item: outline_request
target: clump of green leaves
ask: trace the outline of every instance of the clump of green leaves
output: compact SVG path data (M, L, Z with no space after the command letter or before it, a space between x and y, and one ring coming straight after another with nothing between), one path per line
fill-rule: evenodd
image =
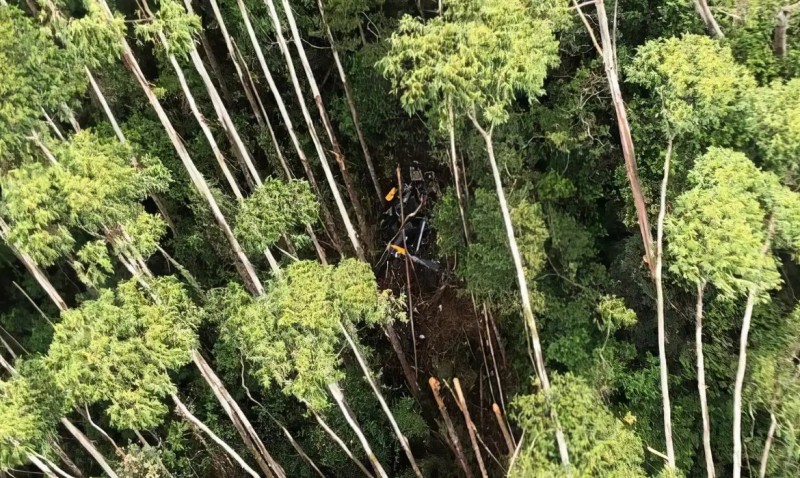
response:
M510 472L511 477L561 477L571 476L594 477L644 477L643 462L643 444L627 423L619 419L604 405L595 391L580 378L568 375L554 375L549 397L542 392L516 397L512 403L511 415L519 426L524 430L526 437L519 456ZM553 420L552 410L556 412L561 426L565 432L570 449L571 466L569 472L560 463L554 440L546 438L554 435L556 426Z
M83 283L95 288L102 287L114 269L109 256L107 246L105 242L101 240L96 240L86 244L78 251L76 259L73 263L73 267L79 278Z
M440 251L447 255L458 255L461 266L455 271L466 283L466 288L478 298L503 306L510 306L516 303L514 266L508 251L508 244L497 198L494 192L478 187L467 211L468 219L471 226L472 240L468 246L464 244L459 214L454 194L450 190L437 205L433 223L438 232L437 239ZM549 235L539 205L530 202L521 194L512 194L509 200L512 218L527 277L532 280L543 268L545 261L544 244Z
M253 366L251 372L266 389L274 382L288 395L293 395L313 409L319 410L328 407L326 385L342 378L339 353L342 343L340 323L346 326L364 325L373 326L389 322L399 317L397 301L386 291L380 292L369 264L347 258L337 266L325 266L309 261L296 262L287 267L281 276L275 279L265 296L253 299L238 285L231 285L216 297L226 318L222 327L222 340L232 342Z
M163 33L168 43L168 53L181 58L187 57L190 51L194 49L197 36L202 26L200 18L195 14L187 12L182 3L171 0L160 0L158 9L153 18L149 18L146 22L138 23L135 28L136 35L143 39L152 41L157 45L161 45L158 35Z
M624 302L621 298L610 295L602 295L597 305L597 311L600 317L601 329L610 334L620 329L624 328L631 327L637 323L637 317L635 312L626 306Z
M55 435L62 404L58 401L59 394L52 386L52 378L38 358L17 365L21 374L0 382L0 470L14 469L28 462L28 453L46 454L49 449L49 442Z
M196 331L201 315L179 282L170 276L150 279L148 290L144 290L133 280L120 284L115 290L102 290L96 300L86 301L80 307L63 312L61 321L56 325L53 339L46 361L53 371L57 385L67 393L71 402L79 404L108 403L107 413L113 425L119 428L149 428L160 423L167 408L160 400L165 395L176 391L168 373L188 363L197 342Z
M282 181L277 179L268 178L251 195L239 203L239 208L236 215L235 233L249 250L260 252L276 243L283 234L290 233L301 225L314 223L318 215L319 205L307 182L299 180Z

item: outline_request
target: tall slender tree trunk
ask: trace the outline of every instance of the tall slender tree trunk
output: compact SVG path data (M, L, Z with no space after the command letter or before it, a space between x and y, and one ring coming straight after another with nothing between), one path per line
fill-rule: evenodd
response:
M262 471L269 477L285 478L284 470L272 457L258 436L251 424L219 378L198 350L194 350L192 354L192 359L203 377L209 385L223 408L232 420L239 433L253 454Z
M252 264L245 254L233 233L231 228L221 211L205 180L196 167L163 108L155 94L150 87L130 47L125 39L121 38L123 60L126 66L132 73L142 89L166 131L168 136L190 177L194 185L207 202L215 219L231 247L235 256L244 269L243 279L251 284L260 295L264 290ZM105 0L100 0L99 2L109 22L113 19L113 15Z
M460 180L460 169L458 163L456 152L455 131L455 121L452 103L452 98L448 98L448 128L450 147L451 164L452 166L456 191L457 200L464 233L465 243L469 245L469 231L464 202L461 191Z
M545 395L549 395L551 387L545 366L542 348L530 300L528 285L525 275L520 252L517 243L509 209L503 189L502 182L493 147L492 130L486 131L478 122L474 115L470 112L469 116L477 130L484 139L492 171L510 250L516 271L516 277L521 297L522 310L534 350L534 366L541 383L542 389ZM569 468L570 464L568 448L565 435L554 410L550 410L556 427L556 436L561 462L564 467Z
M97 100L100 104L103 111L117 137L121 143L127 143L127 140L116 119L99 85L88 67L84 67L85 72L89 80L92 92ZM150 197L153 201L170 229L177 235L177 229L174 222L169 214L162 198L157 193L152 193ZM138 167L138 162L135 157L131 159L134 167Z
M753 310L759 290L757 283L751 287L747 299L740 338L739 353L733 400L733 440L734 444L733 457L733 478L741 478L742 456L741 420L742 410L742 395L747 358L747 345ZM770 216L767 231L767 237L761 251L762 257L770 251L772 238L775 232L776 224L775 216Z
M361 125L353 94L337 49L336 43L331 30L325 18L324 8L322 0L318 0L318 6L320 13L320 17L331 47L335 64L345 91L345 95L360 145L362 149L368 170L379 201L383 200L383 195L379 183L373 162Z
M762 454L759 472L759 478L765 478L766 476L768 462L769 456L777 425L777 421L776 417L774 413L770 413L770 425Z
M453 383L456 393L456 399L459 407L463 414L474 453L479 466L482 478L488 478L487 472L480 450L477 439L477 430L471 418L465 398L458 378L457 377L453 379Z
M101 467L108 476L110 478L118 478L118 476L102 454L92 443L69 419L61 417L60 421L70 433Z
M375 382L372 377L369 368L344 324L340 323L340 328L356 358L358 363L374 394L378 400L383 410L391 425L394 432L410 463L415 474L418 478L422 478L422 474L411 451L408 440L400 429L389 407Z
M672 432L671 408L668 382L669 378L666 354L665 319L665 305L662 276L663 262L663 231L666 212L666 197L668 184L673 143L673 138L670 136L665 157L663 177L661 186L659 214L657 224L657 235L654 278L657 296L657 320L660 373L660 382L661 390L664 428L667 456L667 467L674 470L676 466Z
M595 0L595 5L597 10L599 27L602 45L602 57L611 96L616 115L628 180L630 185L636 211L645 254L644 259L648 266L651 276L654 272L652 245L652 239L646 205L641 189L633 142L625 105L619 84L616 61L616 57L609 29L607 16L603 0ZM594 35L589 29L590 35Z
M178 78L181 88L193 114L211 148L216 161L235 197L239 200L243 199L243 194L236 180L228 167L227 163L209 127L206 119L198 107L191 91L189 87L182 69L174 54L168 53L168 58ZM169 52L169 47L166 39L164 35L159 32L159 38L165 49Z
M697 284L696 324L695 339L697 367L698 388L701 406L701 410L703 426L703 442L707 476L710 478L715 478L715 469L711 445L710 434L710 420L707 401L703 347L702 331L703 329L703 296L706 282L702 281Z
M217 435L188 409L188 408L175 394L171 394L171 397L176 406L178 413L195 426L201 430L206 434L216 443L245 470L248 474L254 478L261 478L244 460L235 450Z
M31 452L27 452L27 456L28 460L32 463L46 476L53 478L60 478L48 465L35 454Z
M288 71L302 114L311 137L330 189L351 243L359 259L365 260L364 252L343 201L317 132L306 104L304 96L291 55L283 35L282 26L275 7L273 0L264 0L268 8L269 12L279 45L287 63Z
M343 451L357 466L364 475L368 478L373 478L373 475L369 471L355 456L346 444L317 413L312 411L317 421L326 432Z
M724 38L724 35L709 7L707 0L693 0L696 10L700 16L711 36L718 39Z
M773 34L773 50L775 55L780 58L785 58L788 50L787 45L787 33L789 26L789 20L792 13L800 8L800 2L785 6L779 9L775 18L776 22Z
M429 377L429 385L432 391L436 403L445 425L450 442L458 463L467 478L472 478L472 471L468 464L459 439L440 392L440 383L435 377Z
M350 412L349 408L345 403L343 394L338 384L332 382L328 384L328 389L336 402L349 425L356 435L370 462L377 475L383 478L388 478L388 476L372 450L369 443L360 427Z
M67 310L67 305L63 299L43 272L29 255L20 250L7 239L10 232L10 228L4 219L0 218L0 236L29 272L37 281L44 290L48 296L60 311Z
M293 145L297 153L313 191L322 199L322 196L308 160L301 146L287 109L269 69L257 37L251 23L247 9L242 0L237 0L237 4L242 15L245 27L268 85L273 95ZM323 218L334 246L340 253L341 251L333 219L324 202L320 201L322 205L321 210ZM210 0L213 6L216 0ZM308 112L303 103L304 112ZM334 189L336 195L338 195L338 189ZM222 17L220 13L218 20Z
M220 90L225 101L229 105L233 105L233 98L222 73L219 62L214 52L211 44L205 32L205 28L201 28L199 34L199 38L204 52ZM191 6L191 2L187 0L185 4L189 13L193 13Z
M287 0L281 0L296 49L308 83L311 89L314 101L330 143L333 149L333 154L338 165L357 219L362 239L370 242L370 235L365 213L351 175L346 165L345 157L335 133L312 70L303 46L301 36L297 27L292 8ZM283 31L276 30L279 40L279 44L285 48L284 54L287 58L287 63L290 56L286 43L283 39ZM264 0L272 6L270 11L274 12L274 0ZM290 64L290 74L293 74L294 66ZM358 248L354 242L358 256L362 259ZM277 15L275 19L277 24Z

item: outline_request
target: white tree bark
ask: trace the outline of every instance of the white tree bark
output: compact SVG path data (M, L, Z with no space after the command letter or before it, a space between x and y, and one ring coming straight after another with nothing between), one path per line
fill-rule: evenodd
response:
M131 49L126 40L122 37L121 41L123 60L127 68L131 71L156 113L193 183L201 195L208 203L212 213L221 230L228 241L237 259L243 266L243 276L246 282L250 283L260 295L264 290L252 264L242 249L220 209L204 178L197 169L157 97L150 87ZM105 0L100 0L99 3L109 21L114 18L110 8Z
M415 474L418 478L422 478L422 474L411 451L408 440L402 432L396 420L378 387L373 379L369 368L344 324L340 323L340 328L356 358L358 363L374 394L378 400L383 410L391 425L394 432L410 463Z
M106 460L104 456L100 452L91 442L71 421L66 418L61 418L61 422L73 436L90 455L94 458L104 471L110 478L118 478L118 476L114 470Z
M668 380L668 369L666 355L665 318L665 309L662 277L663 261L663 233L666 210L666 198L673 142L670 136L664 164L664 169L660 197L660 205L657 223L657 235L654 278L657 295L657 319L660 373L660 382L662 398L662 405L667 457L667 467L674 470L676 466L672 432L671 409Z
M753 310L759 289L757 284L751 287L747 299L740 337L739 354L733 400L733 439L734 443L733 460L733 478L741 478L742 456L741 420L742 410L742 394L747 358L747 345ZM767 231L767 238L761 252L762 256L769 252L776 225L775 217L773 215L769 220Z
M491 130L487 131L480 125L474 115L470 112L469 116L477 130L484 139L492 171L510 250L516 271L516 277L520 293L524 319L531 337L534 351L534 366L541 383L543 392L547 395L550 391L550 382L545 368L544 357L536 323L532 309L527 280L525 276L521 255L517 243L509 208L506 199L499 170L494 153ZM560 458L563 466L569 468L570 464L568 448L565 435L558 420L554 415L554 421L556 425L556 437L558 445Z
M374 478L374 477L361 462L361 461L357 459L349 448L345 443L316 412L312 411L317 421L326 432L343 451L358 467L363 474L368 478Z
M696 326L695 341L697 366L698 390L700 399L703 428L703 442L707 476L710 478L715 478L715 469L711 445L710 434L710 420L707 401L703 347L702 331L703 329L703 298L705 286L704 282L697 283Z
M302 39L296 24L292 8L287 0L282 0L285 15L287 19L295 46L308 83L311 89L313 98L318 110L319 115L333 150L333 154L338 165L361 232L362 238L366 240L369 236L369 231L363 207L349 171L346 165L345 158L326 109L314 75L302 44ZM284 54L291 69L290 73L294 75L294 66L290 62L291 55L284 40L282 31L277 30L279 42L285 49ZM265 0L269 5L273 5L270 12L274 11L274 0ZM363 260L358 248L356 247L357 255Z
M350 412L344 401L343 394L337 383L328 383L328 389L336 402L349 425L356 435L369 460L378 476L382 478L388 478L388 476L372 450L369 443L360 427Z
M288 68L288 72L296 94L300 108L310 134L329 186L351 243L359 259L365 260L364 252L343 201L331 169L326 157L325 152L305 102L305 98L300 85L296 70L282 31L282 25L272 0L265 0L276 34L280 48L284 55Z
M178 413L209 436L215 442L251 476L254 478L261 478L244 460L239 454L199 419L191 413L184 403L175 394L171 394L171 398L176 405Z
M777 421L776 417L774 413L770 413L770 425L762 454L759 472L759 478L765 478L766 476L767 468L769 456L777 425Z
M345 91L345 95L360 145L362 149L367 167L377 195L379 200L383 200L383 195L379 183L372 158L362 130L358 112L347 76L340 58L334 37L325 17L322 0L318 0L318 6L321 17L320 17L331 47L334 60Z

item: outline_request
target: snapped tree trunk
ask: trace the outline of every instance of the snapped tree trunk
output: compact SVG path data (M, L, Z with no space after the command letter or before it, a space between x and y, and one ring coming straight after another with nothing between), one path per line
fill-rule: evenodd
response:
M435 377L430 377L429 384L441 415L449 438L449 442L451 443L459 465L467 478L472 478L471 468L469 467L459 439L440 392L440 383Z
M712 452L710 437L710 420L707 401L703 347L702 331L703 329L703 298L705 286L705 282L698 282L697 287L696 322L695 344L696 349L698 390L700 399L703 428L703 442L707 475L710 478L715 478L715 469Z
M353 121L357 136L364 155L365 161L379 201L382 201L383 197L371 155L362 130L358 112L350 85L340 58L334 37L325 17L322 0L318 0L318 5L321 20L330 44L333 56L341 82L342 82L351 117Z
M800 8L800 2L794 4L782 7L776 14L776 23L773 34L773 50L775 55L780 58L785 58L787 53L787 33L789 26L789 20L792 13Z
M127 68L131 71L156 113L193 183L201 195L208 203L212 213L221 230L228 241L236 258L243 265L243 277L246 282L250 282L259 294L263 293L263 286L257 276L254 268L235 237L230 226L221 211L207 183L196 167L158 99L150 87L130 47L125 39L121 38L123 61ZM108 21L113 20L113 15L110 8L105 0L100 0L99 4L102 8Z
M355 433L371 464L377 475L382 478L388 478L388 476L372 450L369 443L360 427L350 412L349 407L346 405L343 394L338 384L332 382L328 384L328 389L339 407L348 424Z
M516 277L521 298L523 316L530 335L534 353L534 366L541 383L542 389L545 395L549 395L551 386L545 367L543 353L536 323L532 309L527 280L525 276L521 255L517 243L509 209L506 199L499 170L494 153L491 129L487 131L479 124L474 114L470 113L469 116L476 129L484 139L491 167L497 195L500 206L510 250L516 271ZM569 468L570 464L569 455L566 438L554 410L550 409L556 426L556 435L561 463L565 468Z
M356 358L359 365L373 392L390 423L394 432L410 463L415 474L418 478L422 478L422 474L411 451L408 440L402 432L396 420L378 387L372 377L371 372L354 341L347 330L346 326L340 322L340 328Z
M312 70L303 46L302 41L289 0L281 0L296 49L307 80L312 92L313 98L325 130L333 150L333 154L338 165L354 210L361 234L361 238L369 243L369 230L363 207L350 172L347 168L344 154L335 133ZM283 53L287 58L287 63L290 56L282 31L276 30L280 43L287 50ZM357 246L356 248L357 255L363 260ZM273 0L265 0L270 5L274 5ZM294 66L290 64L291 74L293 74ZM275 10L272 6L271 12Z
M739 354L733 400L733 439L734 443L733 458L733 478L741 478L742 454L741 420L742 410L742 395L747 357L747 345L753 310L759 289L757 285L753 285L749 291L740 335ZM771 247L771 243L776 227L776 221L773 215L769 220L766 240L761 252L762 256L768 253Z
M673 142L670 136L665 157L663 176L660 195L660 205L657 223L657 235L654 278L657 296L657 321L660 370L660 380L665 440L666 444L667 464L668 468L674 470L676 466L672 432L671 409L668 380L669 380L666 353L665 320L665 304L662 275L663 263L663 231L666 212L666 198Z
M477 436L477 430L471 418L463 392L458 378L453 378L453 384L456 392L458 405L464 417L471 443L476 459L478 463L482 478L488 478L487 471L478 445Z

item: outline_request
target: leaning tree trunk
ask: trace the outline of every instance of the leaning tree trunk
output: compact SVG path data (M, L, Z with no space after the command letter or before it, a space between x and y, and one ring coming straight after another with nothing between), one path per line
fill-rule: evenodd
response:
M379 201L383 199L383 195L381 191L374 165L361 125L353 94L337 49L336 43L331 30L325 18L324 9L322 0L318 0L318 6L322 25L326 32L331 48L335 64L345 91L345 94L352 120L364 155L365 161Z
M344 324L340 322L339 326L356 358L358 363L374 394L378 400L382 408L392 427L394 432L410 463L415 474L418 478L422 478L422 474L411 451L408 440L400 429L389 407L375 382L372 377L369 368Z
M664 169L660 195L660 205L657 223L657 235L654 278L657 296L657 321L660 370L660 380L665 438L667 455L667 467L674 470L676 466L672 434L671 407L669 393L668 378L668 369L666 355L665 316L665 304L662 273L663 267L663 233L666 210L666 198L670 167L670 163L673 145L673 140L670 136L664 164Z
M287 109L269 69L257 37L253 28L245 5L242 0L237 0L237 4L242 15L245 27L268 85L273 94L275 100L294 147L297 153L313 191L322 199L321 193L308 160L301 146ZM333 218L322 200L320 200L322 216L334 246L341 253ZM338 195L338 189L334 188L334 193ZM308 112L303 103L304 112ZM218 15L218 21L220 21L221 15ZM210 0L213 4L216 0Z
M542 389L545 395L549 395L551 388L544 361L543 353L536 323L531 306L527 280L525 274L521 256L517 243L509 208L506 199L498 166L496 160L493 147L492 130L485 131L471 112L469 116L478 132L484 139L492 171L510 250L516 271L516 277L520 293L524 319L531 337L534 351L534 366L541 383ZM569 455L566 438L554 410L552 410L553 419L556 425L556 437L558 445L560 458L563 466L567 468L570 466Z
M251 424L219 378L199 351L195 350L192 353L192 359L203 377L211 388L223 408L229 416L237 430L253 454L262 471L269 477L285 478L284 470L272 457L258 436Z
M777 419L774 413L770 413L770 425L762 454L759 472L759 478L765 478L766 476L768 462L769 456L777 425Z
M186 98L190 108L206 139L212 150L214 156L229 186L238 200L243 199L243 194L236 180L233 176L208 124L206 119L199 109L192 93L189 87L182 69L175 56L171 53L167 53L170 62L178 78L182 90ZM159 38L166 51L169 52L169 46L166 38L163 33L159 33Z
M369 230L363 207L351 175L346 166L345 157L335 133L312 70L307 57L291 6L287 0L281 0L296 49L302 65L323 125L333 150L333 154L339 167L343 179L359 225L362 239L369 241ZM282 31L276 29L280 45L285 49L284 54L287 58L287 63L290 56ZM273 0L265 0L270 8L271 13L275 11ZM293 74L294 66L290 64L290 73ZM275 21L278 26L277 16L275 16Z
M733 439L734 443L733 458L733 478L741 478L742 456L741 424L743 383L746 370L747 352L747 345L753 310L759 290L757 285L753 285L750 289L747 299L740 338L739 354L733 400ZM773 215L769 221L766 240L761 251L762 257L769 252L776 225L776 220Z
M372 450L363 432L353 416L352 416L348 407L345 402L343 394L338 384L332 382L328 384L328 389L336 402L349 425L356 435L369 460L378 476L382 478L388 478L388 476Z
M281 23L272 0L264 0L268 8L272 22L280 48L285 58L290 78L299 103L302 114L311 137L331 191L349 238L358 258L365 261L364 253L334 178L323 147L306 104L293 61L283 35Z
M364 476L368 478L373 478L373 476L361 462L352 452L344 441L330 427L321 417L320 415L312 411L318 423L342 450L357 466Z
M715 38L720 39L725 37L719 26L708 4L707 0L694 0L694 3L696 10L700 16L710 34Z
M703 327L703 300L705 285L705 281L700 281L697 285L696 324L695 343L696 349L697 371L698 390L700 399L703 429L703 442L707 475L710 478L715 478L715 469L710 438L710 419L707 400L702 333Z
M207 202L215 219L231 247L234 254L243 267L242 275L246 282L250 283L260 295L264 290L252 264L245 254L228 223L221 211L205 179L198 170L155 94L150 87L130 47L125 39L121 38L123 60L126 66L132 73L142 89L166 131L168 136L190 177L194 185ZM100 0L99 2L108 20L113 20L113 14L105 0Z
M178 413L195 426L205 433L244 469L248 474L254 478L261 478L244 460L235 450L217 435L188 409L188 408L175 394L171 394L171 397L176 406Z
M595 5L597 10L599 27L602 45L602 57L613 105L615 110L626 169L626 173L631 189L644 248L644 259L648 266L650 273L654 273L652 246L652 239L646 205L641 189L632 136L626 110L619 83L614 47L609 30L607 16L604 5L604 0L595 0Z
M92 91L95 97L100 104L103 111L117 137L121 143L127 143L127 140L116 119L105 97L96 80L88 67L84 67L85 72L89 80ZM177 229L174 222L168 212L162 198L157 193L151 193L150 197L154 202L169 228L177 235ZM138 162L135 157L131 159L134 167L138 167Z
M465 243L469 245L469 231L464 202L461 191L460 178L460 169L458 163L456 154L455 131L455 122L452 104L452 98L448 98L448 127L450 147L450 153L456 192L458 206L463 228Z

